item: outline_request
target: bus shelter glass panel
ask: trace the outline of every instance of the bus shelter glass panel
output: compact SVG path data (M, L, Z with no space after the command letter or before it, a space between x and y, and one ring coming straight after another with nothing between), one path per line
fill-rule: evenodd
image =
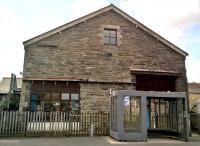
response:
M147 121L148 135L151 136L155 135L156 137L159 133L160 137L162 135L167 135L174 136L182 138L184 137L184 109L185 111L184 106L185 105L184 100L183 98L154 98L150 97L152 98L148 98L147 107Z
M141 97L133 96L124 96L124 131L127 132L140 132L141 130Z
M169 129L170 126L169 121L169 101L167 99L157 98L148 98L147 107L147 117L148 115L147 121L148 119L147 124L148 124L147 128L150 129Z
M184 126L184 113L185 109L184 108L184 103L185 105L184 99L177 99L177 113L178 125L177 123L178 127L177 125L177 131L179 135L177 136L184 138L184 129L185 131Z
M117 101L117 97L115 96L113 97L111 97L111 126L110 126L112 131L117 131L117 112L118 114L117 109L118 106Z
M184 137L184 105L183 107L184 103L184 99L174 99L176 100L171 100L170 103L170 113L171 117L170 120L170 124L171 132L173 132L174 136L183 137Z

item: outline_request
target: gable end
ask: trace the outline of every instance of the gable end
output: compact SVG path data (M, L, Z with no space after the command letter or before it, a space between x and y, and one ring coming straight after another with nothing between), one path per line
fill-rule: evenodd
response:
M188 56L188 53L187 53L178 47L167 40L144 25L127 14L112 4L108 6L94 12L80 18L63 25L49 31L35 37L24 42L23 41L24 47L25 47L34 43L45 38L57 33L61 33L64 30L75 25L85 21L103 13L108 11L112 9L113 10L123 17L127 19L127 20L131 22L135 25L155 38L172 49L180 54L185 57Z

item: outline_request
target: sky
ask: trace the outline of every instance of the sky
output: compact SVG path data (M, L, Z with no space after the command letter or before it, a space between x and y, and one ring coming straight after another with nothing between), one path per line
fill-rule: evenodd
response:
M0 78L7 76L10 76L11 72L19 76L23 69L24 51L23 42L31 38L57 27L89 13L104 7L112 3L134 18L142 23L188 53L190 53L186 60L187 76L189 82L200 82L200 0L0 0Z

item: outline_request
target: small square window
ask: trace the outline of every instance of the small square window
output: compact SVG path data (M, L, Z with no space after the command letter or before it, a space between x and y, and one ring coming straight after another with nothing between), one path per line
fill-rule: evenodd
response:
M104 44L108 44L115 45L117 44L117 30L109 29L104 29Z
M71 100L79 100L79 94L71 94Z

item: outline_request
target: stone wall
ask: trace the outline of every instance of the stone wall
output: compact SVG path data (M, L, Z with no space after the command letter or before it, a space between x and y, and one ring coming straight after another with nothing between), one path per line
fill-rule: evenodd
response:
M110 110L111 105L110 100L110 89L114 90L121 89L132 89L136 88L132 85L130 84L117 84L99 83L80 83L80 99L81 112L95 113L96 112L109 112Z
M189 93L189 106L191 109L192 105L193 104L199 100L200 100L200 93Z
M188 87L189 101L189 105L191 109L191 105L195 103L196 102L198 101L196 100L200 100L200 83L196 83L195 82L191 83L188 83Z
M98 81L107 81L114 82L118 81L123 82L131 82L132 77L131 74L130 69L142 69L154 71L159 71L176 72L180 73L180 77L177 83L177 87L178 91L185 91L186 87L185 82L185 57L181 55L142 30L112 10L111 10L71 27L58 33L41 40L25 47L24 76L24 78L55 79L81 80ZM103 40L103 31L106 27L117 29L118 45L104 45Z
M24 81L22 82L21 93L20 98L19 111L24 111L28 110L27 107L28 109L30 98L31 84L31 82L29 81Z

